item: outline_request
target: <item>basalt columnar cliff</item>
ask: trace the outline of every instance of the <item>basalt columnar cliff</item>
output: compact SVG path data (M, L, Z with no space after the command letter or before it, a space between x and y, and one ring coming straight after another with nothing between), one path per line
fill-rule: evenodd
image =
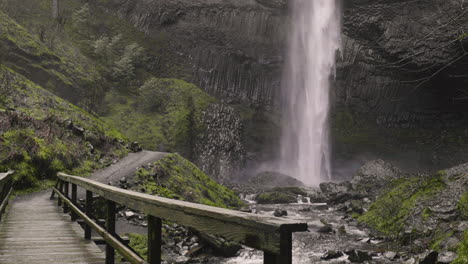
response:
M457 148L445 151L453 145L463 145L465 133L466 85L467 77L463 70L468 63L466 52L468 38L464 38L468 25L467 5L458 0L442 1L381 1L349 0L343 2L343 37L333 94L334 106L332 119L336 159L368 153L393 157L392 152L408 150L422 165L413 165L417 168L454 165L457 159L463 160ZM143 0L112 0L100 5L110 12L124 18L151 38L158 38L163 34L167 39L167 52L178 59L166 60L166 63L178 63L191 74L185 77L197 84L208 93L237 109L241 114L243 125L242 148L237 148L237 158L231 153L231 159L240 161L238 165L242 164L245 156L243 150L261 160L273 159L278 137L278 107L281 103L280 93L283 65L289 30L289 19L288 0L250 0L234 1L206 0L189 1ZM422 151L413 151L415 145L425 145ZM430 144L424 138L435 139L436 143ZM365 127L364 131L356 132L356 127ZM253 143L250 137L261 138ZM386 139L390 134L396 141ZM221 114L216 120L223 123ZM452 162L446 157L450 153Z
M2 45L14 51L1 58L12 68L35 79L45 87L77 104L93 108L107 120L124 130L124 134L154 149L185 154L213 176L222 179L238 175L240 170L274 162L278 148L281 123L281 84L290 28L289 0L149 0L61 1L57 27L50 18L50 1L2 0L2 10L23 25L51 48L73 55L65 61L70 67L64 69L53 66L53 57L42 56L39 63L23 63L10 54L19 54L22 61L31 57L15 51L10 40ZM333 105L331 123L336 175L346 170L348 161L362 161L375 156L387 159L412 170L433 170L451 166L468 160L463 150L466 145L467 76L464 70L468 65L466 32L468 25L467 4L460 0L410 1L347 0L342 2L343 22L342 48L340 52L332 91ZM97 47L107 39L109 45L119 41L129 44L134 41L145 49L146 58L135 64L134 76L123 93L115 94L114 86L122 85L121 81L106 82L98 74L120 65L111 65L96 54ZM196 88L180 88L179 93L192 93L181 110L172 105L170 110L155 106L159 110L157 119L152 111L137 110L144 113L130 114L132 108L140 109L142 99L136 96L150 77L180 79L194 84L211 97L207 98ZM137 47L127 45L123 50L137 53ZM175 134L169 129L175 125L182 124ZM177 93L167 101L180 100ZM81 103L82 94L92 95ZM133 120L123 122L125 115ZM91 88L93 93L83 93Z

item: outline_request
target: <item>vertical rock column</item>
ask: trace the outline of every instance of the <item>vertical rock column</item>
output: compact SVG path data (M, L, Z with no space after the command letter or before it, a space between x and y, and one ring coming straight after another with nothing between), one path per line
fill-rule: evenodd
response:
M234 108L224 104L215 104L208 107L203 116L203 120L206 130L197 141L195 150L197 159L196 164L206 173L215 179L222 183L235 176L244 165L246 156L244 147L242 143L242 133L243 127L240 116L236 112Z

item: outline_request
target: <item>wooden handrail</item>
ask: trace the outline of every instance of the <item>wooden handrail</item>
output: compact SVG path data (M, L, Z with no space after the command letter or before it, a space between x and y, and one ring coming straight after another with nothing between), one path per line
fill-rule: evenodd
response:
M299 223L286 219L248 213L165 198L122 189L81 177L59 173L58 178L63 183L69 183L73 186L79 186L83 188L89 193L97 194L105 199L145 213L149 215L149 235L160 241L160 233L155 237L154 225L159 233L161 226L161 218L185 226L190 227L200 232L212 235L220 236L228 240L234 241L265 252L265 264L292 264L292 232L308 231L307 223ZM59 189L54 188L55 192L60 193L59 198L81 218L90 216L79 212L79 208L74 205L64 193L59 190L65 184L59 184ZM160 255L160 242L149 241L152 247L148 251L151 264L160 262L160 256L151 255L157 250ZM94 226L88 224L95 230ZM115 249L120 252L119 248ZM106 241L112 245L110 241Z
M11 170L7 171L9 172L4 173L0 173L0 220L1 220L3 212L4 212L6 207L8 203L9 197L11 194L13 187L13 181L12 174L15 172Z

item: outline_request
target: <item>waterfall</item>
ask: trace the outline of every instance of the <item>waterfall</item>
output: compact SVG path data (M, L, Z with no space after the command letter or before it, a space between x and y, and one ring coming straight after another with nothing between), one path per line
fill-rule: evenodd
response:
M292 0L291 25L287 65L283 82L283 114L284 126L281 144L281 171L294 176L309 185L317 185L324 180L329 180L331 176L329 131L330 85L330 79L334 71L337 50L339 49L341 32L340 5L337 0Z

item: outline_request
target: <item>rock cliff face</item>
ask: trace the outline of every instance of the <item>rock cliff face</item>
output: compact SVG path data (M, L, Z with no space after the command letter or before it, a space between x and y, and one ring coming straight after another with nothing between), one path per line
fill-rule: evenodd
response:
M447 1L373 1L347 1L344 10L343 56L339 64L336 97L338 104L348 106L362 112L371 111L376 113L379 124L389 126L415 127L420 126L446 126L462 119L460 109L467 106L464 93L467 76L460 72L468 62L467 52L468 40L462 38L468 28L468 6L459 0Z
M206 132L197 140L195 154L196 158L195 160L202 170L216 179L221 182L226 182L228 177L236 174L245 164L245 151L242 140L242 136L243 126L240 117L233 108L225 104L212 104L205 112L202 119L206 126Z
M345 0L343 4L343 44L337 68L337 77L333 90L334 108L366 116L374 126L385 128L418 128L441 129L462 125L467 104L468 91L466 87L468 76L463 71L468 65L468 38L463 38L468 29L468 4L461 0L436 0L432 1L396 0L388 1L366 0ZM184 78L195 83L212 95L229 104L273 109L280 102L279 93L289 25L288 0L109 0L99 4L111 13L115 13L129 21L151 38L164 38L166 45L160 59L162 75L189 73ZM163 65L178 64L178 72L166 72ZM248 153L251 148L243 136L242 142ZM219 115L220 123L224 123L231 118ZM278 142L264 142L266 146Z
M181 56L183 67L190 68L193 81L210 93L229 102L251 104L271 104L274 93L278 90L281 71L281 67L287 24L285 5L283 1L225 0L197 0L193 1L181 0L160 0L156 1L140 0L112 0L103 5L111 12L116 12L127 19L148 36L157 38L165 33L169 47L167 51Z

